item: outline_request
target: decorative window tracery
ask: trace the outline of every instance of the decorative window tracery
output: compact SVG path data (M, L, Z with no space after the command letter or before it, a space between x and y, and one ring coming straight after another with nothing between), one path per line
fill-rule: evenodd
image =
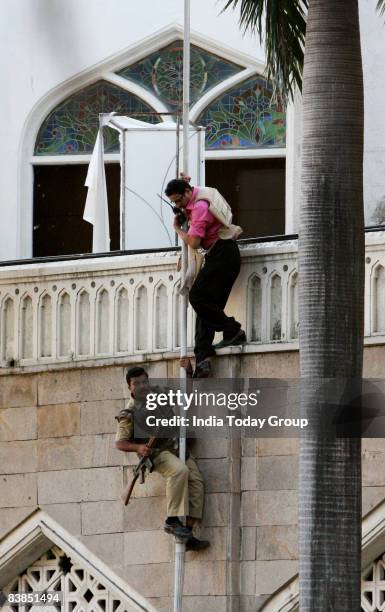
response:
M55 612L59 609L63 612L132 612L133 608L114 595L96 578L83 568L74 562L57 546L53 546L50 550L6 586L2 591L6 594L13 592L63 592L63 604L47 605L43 608L48 612ZM14 606L6 605L2 608L5 612L36 612L42 608L31 604Z
M206 149L266 148L279 147L285 147L286 121L284 105L279 101L274 102L272 84L262 77L258 76L247 80L241 84L221 95L204 110L197 120L198 124L206 127Z
M361 612L376 612L385 610L385 554L384 554L368 567L364 571L361 576Z
M183 93L183 44L182 40L177 40L141 60L120 70L116 73L123 77L141 85L161 99L164 104L172 111L181 108ZM190 90L190 99L192 105L205 93L217 84L242 70L242 67L192 44L191 48L190 77L191 81Z
M80 90L59 104L48 116L43 123L39 131L35 147L35 155L68 155L92 153L99 127L99 113L115 112L152 123L158 122L159 118L155 115L141 113L155 113L155 110L137 96L106 81L101 80ZM119 136L117 130L104 130L104 140L105 152L109 153L119 151Z

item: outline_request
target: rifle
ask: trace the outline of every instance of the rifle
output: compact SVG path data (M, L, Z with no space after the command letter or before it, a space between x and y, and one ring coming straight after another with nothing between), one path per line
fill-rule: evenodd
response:
M133 478L128 486L126 491L122 494L122 500L125 506L128 504L137 480L140 476L140 482L142 485L145 481L146 470L149 474L153 471L154 467L153 463L149 457L142 456L137 465L133 469ZM146 444L147 448L153 448L157 440L155 436L150 438Z

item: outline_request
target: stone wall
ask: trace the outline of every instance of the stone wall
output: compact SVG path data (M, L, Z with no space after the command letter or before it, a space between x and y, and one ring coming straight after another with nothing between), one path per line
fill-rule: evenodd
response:
M124 377L125 366L113 366L0 376L0 523L1 537L39 505L160 610L170 610L173 587L173 541L162 529L165 512L164 484L160 476L152 474L143 485L137 485L131 503L125 509L120 499L130 466L136 462L136 455L120 453L114 446L115 416L123 406L128 395ZM199 441L193 449L206 482L205 513L200 535L211 540L213 546L201 553L188 553L186 557L185 611L254 611L260 608L270 595L297 572L297 439L261 439ZM298 377L298 354L293 351L261 354L227 355L217 359L216 376ZM371 439L363 442L364 514L385 497L385 440ZM365 348L365 377L385 377L385 346ZM148 371L154 377L177 376L178 362L171 361L149 364Z

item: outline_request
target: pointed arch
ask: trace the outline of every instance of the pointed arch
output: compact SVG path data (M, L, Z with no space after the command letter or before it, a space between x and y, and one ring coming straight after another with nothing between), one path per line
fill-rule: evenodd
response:
M38 156L49 155L55 155L92 154L99 126L99 114L113 111L149 122L158 122L157 116L143 115L143 113L157 112L136 95L129 92L116 85L101 79L89 85L70 95L50 112L41 125L36 140L34 153ZM105 130L104 137L105 153L119 152L119 136L115 130Z
M116 73L124 78L140 84L155 95L172 111L181 108L183 93L182 89L183 73L183 39L176 38L172 42L148 55L142 59L123 68ZM203 95L217 84L242 71L243 67L229 60L214 54L197 45L191 44L191 64L190 68L191 82L190 100L192 106Z
M148 351L148 345L148 311L149 301L147 288L144 284L140 284L136 289L135 294L134 310L135 330L135 344L134 351Z
M290 273L289 280L289 296L288 294L289 302L289 340L294 340L298 339L299 329L298 301L298 275L297 270Z
M378 262L373 271L373 289L372 293L373 297L373 327L372 331L375 333L385 333L385 267Z
M154 312L155 318L154 325L155 345L155 349L165 349L168 345L168 304L168 291L164 281L159 281L157 285L154 288Z
M91 354L91 306L90 295L86 288L82 287L79 291L77 295L76 307L77 317L76 319L77 323L77 355L87 355Z
M66 357L70 356L71 352L72 324L72 309L71 298L69 294L65 289L58 294L57 313L57 353L59 357Z
M180 347L181 343L180 317L181 299L180 292L181 282L179 278L173 288L173 301L172 299L173 307L173 316L172 314L173 322L173 348L175 349Z
M284 148L286 141L286 114L282 101L273 102L273 85L262 76L254 75L224 92L208 105L201 113L196 120L198 124L206 127L206 148L211 149L268 148Z
M117 352L128 352L130 348L130 343L129 321L130 317L129 302L130 299L127 287L125 285L121 285L116 289L115 300L116 333L116 348Z
M249 278L247 290L248 310L248 331L247 335L250 339L251 342L260 342L262 338L262 282L261 278L257 273L253 273Z
M39 340L39 357L52 357L52 299L50 294L46 291L39 298L38 328Z
M282 277L277 271L273 271L270 276L269 283L269 340L274 341L281 341L282 325Z
M15 325L16 321L15 316L16 308L14 299L8 294L3 297L1 308L1 326L0 330L1 348L1 359L6 362L17 359L16 358L17 347L15 343Z
M98 289L96 296L96 312L95 316L96 334L96 354L108 354L111 352L110 321L110 308L111 308L109 291L103 286Z
M26 575L39 584L40 573L38 564L33 577L33 564L41 558L47 569L57 573L57 559L63 552L73 565L69 575L80 589L80 596L84 595L85 590L82 586L82 581L88 575L91 586L100 587L99 592L103 593L102 599L109 603L105 608L107 612L114 610L126 610L134 612L155 612L155 608L143 597L120 578L82 543L38 507L25 519L6 534L0 544L0 588L6 588L13 585L19 575L27 570Z
M33 306L32 297L27 293L22 296L20 303L20 355L21 359L29 359L33 357L33 331L34 333L33 324Z

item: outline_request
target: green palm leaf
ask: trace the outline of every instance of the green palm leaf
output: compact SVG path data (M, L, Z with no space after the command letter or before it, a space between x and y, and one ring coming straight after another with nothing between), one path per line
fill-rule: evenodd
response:
M265 45L267 70L267 77L273 80L278 91L282 96L289 94L292 98L295 84L301 91L306 27L306 17L308 5L308 0L228 0L223 10L240 5L240 24L247 30L257 32L261 43ZM385 0L379 0L380 4L384 4Z

